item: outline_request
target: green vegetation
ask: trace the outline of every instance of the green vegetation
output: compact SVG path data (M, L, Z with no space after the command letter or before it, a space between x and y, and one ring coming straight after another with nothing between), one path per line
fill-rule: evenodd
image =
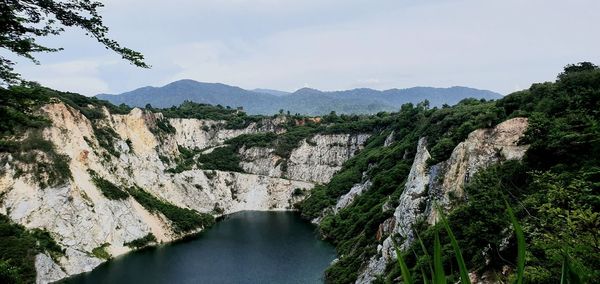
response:
M382 205L388 201L392 207L401 193L413 159L418 137L427 137L432 159L428 161L430 165L446 160L455 146L477 128L491 127L508 118L523 116L530 118L530 126L522 142L531 145L523 162L506 162L479 172L465 188L469 200L448 214L448 225L461 249L465 265L476 272L494 272L504 282L507 277L500 273L505 265L519 271L517 258L521 253L506 230L514 224L505 212L506 200L521 224L525 239L527 264L523 269L524 281L528 283L559 283L563 267L584 282L600 278L600 253L598 225L600 221L600 156L593 154L600 152L600 69L588 63L566 66L555 83L534 84L530 89L509 95L498 101L463 100L456 106L429 109L426 103L417 105L404 105L399 112L383 118L390 122L386 127L387 131L395 131L396 142L387 148L382 147L384 135L376 135L369 140L366 149L346 163L341 171L326 185L316 187L308 198L298 206L305 218L317 218L324 209L330 207L360 179L362 173L366 172L373 184L368 192L356 198L355 202L334 216L329 214L322 219L320 229L324 236L336 245L340 259L326 271L326 283L349 283L355 280L360 269L376 251L378 225L391 216L391 212L382 210ZM459 264L454 257L452 242L448 234L439 233L442 263L448 281L459 280ZM408 254L404 262L413 275L420 275L422 271L429 271L429 256ZM419 232L426 247L434 248L437 226L429 227L422 223L414 229ZM382 280L391 280L402 276L402 269L392 265ZM410 251L418 251L420 244L414 244Z
M200 164L200 168L208 170L217 170L228 171L243 172L243 169L239 166L240 158L237 152L234 147L228 146L221 147L215 148L209 153L199 155L197 160Z
M160 119L156 119L156 127L150 129L154 134L158 134L160 136L161 132L162 133L172 134L176 132L176 130L170 123L168 119L164 118Z
M23 140L17 141L10 140L6 141L0 140L0 152L10 153L13 158L10 162L15 168L15 176L17 177L23 174L31 173L31 178L42 188L61 185L67 182L72 176L69 166L69 157L56 152L52 143L42 138L41 130L37 129L32 129ZM0 157L0 161L4 162Z
M181 155L175 159L176 164L175 168L165 170L170 173L180 173L187 170L191 170L194 165L197 164L194 158L200 152L196 150L190 150L182 146L178 146L178 150ZM168 162L168 158L164 157L160 157L163 163Z
M138 249L149 245L156 242L157 240L155 236L151 233L149 233L145 236L126 243L124 243L124 245L134 249Z
M175 233L183 234L200 228L206 228L214 224L214 218L212 215L185 208L181 208L159 199L140 188L136 187L130 187L128 191L141 205L149 211L155 213L159 213L163 215L172 222Z
M2 8L2 30L0 30L0 47L14 55L23 57L37 63L34 54L41 52L57 52L62 48L52 48L44 46L37 41L40 37L60 35L66 28L76 27L83 30L85 34L91 36L105 47L120 55L126 60L139 67L149 67L145 62L142 54L128 48L123 47L117 42L108 37L108 28L103 24L103 20L99 10L103 5L99 2L83 1L66 2L53 0L35 2L18 1L4 2ZM0 55L0 83L5 84L14 84L22 81L20 75L14 71L15 62Z
M88 173L91 175L92 181L95 185L103 194L107 198L113 200L120 200L125 199L129 196L128 193L123 190L111 182L99 176L94 170L88 169Z
M186 101L178 106L174 106L167 108L160 109L147 105L146 109L156 112L161 112L167 118L187 118L204 119L221 121L225 121L225 128L232 129L239 129L247 127L251 122L258 122L265 117L259 116L248 116L245 112L221 106L222 105L215 106L187 101Z
M108 127L101 127L94 125L93 126L94 135L98 141L99 145L112 155L116 157L120 157L120 153L115 147L115 143L119 136L112 128Z
M111 113L124 113L130 110L125 106L115 106L107 102L71 93L61 92L38 86L28 87L14 86L7 89L0 87L0 153L10 153L15 161L11 162L15 167L18 175L31 173L36 182L42 187L55 186L65 183L72 177L68 165L69 161L68 157L57 153L51 142L43 139L42 129L51 125L50 120L43 115L39 108L45 104L61 101L79 111L88 118L93 120L103 118L102 108L106 107ZM101 146L107 149L109 153L118 156L118 151L113 147L114 139L119 136L109 128L100 128L94 127L94 131L98 138Z
M422 264L429 266L431 274L427 275L424 268L419 269L424 283L447 284L448 280L445 274L445 270L442 259L442 248L439 235L439 226L435 226L434 231L433 262L431 259L425 245L420 237L418 238L424 257ZM450 240L455 258L458 265L460 277L460 283L465 284L470 284L471 282L468 269L463 258L461 250L452 230L449 226L445 215L438 207L437 209L441 218L441 226L443 226ZM520 225L517 221L511 207L506 202L508 215L512 223L517 239L518 255L517 260L518 262L517 279L515 283L521 284L523 280L525 260L525 239ZM399 250L395 242L393 243L397 256L398 269L400 269L404 283L411 284L417 282L413 278L405 260L406 254ZM418 254L413 247L412 251L416 257Z
M29 230L18 224L13 223L7 216L0 214L0 283L31 283L35 282L36 273L34 263L35 255L44 252L55 258L64 254L63 249L55 242L47 231L37 229Z
M100 246L93 249L92 251L92 255L96 257L101 259L108 260L112 258L112 255L105 249L111 245L109 243L105 243Z

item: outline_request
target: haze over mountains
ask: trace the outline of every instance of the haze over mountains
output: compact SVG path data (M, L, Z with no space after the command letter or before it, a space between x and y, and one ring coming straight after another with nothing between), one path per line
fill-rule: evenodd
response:
M440 106L444 104L453 105L466 98L473 98L490 100L501 98L500 94L490 91L464 87L437 88L429 87L416 87L404 89L393 89L381 91L365 88L328 92L307 88L303 88L291 93L267 89L246 90L238 87L217 83L205 83L192 80L179 80L161 87L144 87L117 95L101 94L95 96L117 105L124 103L130 106L144 107L147 103L155 107L168 107L180 104L186 100L201 103L234 107L243 107L248 114L273 114L281 110L297 113L315 115L324 114L334 111L338 113L376 113L380 111L397 111L401 105L407 103L418 103L428 99L431 106Z

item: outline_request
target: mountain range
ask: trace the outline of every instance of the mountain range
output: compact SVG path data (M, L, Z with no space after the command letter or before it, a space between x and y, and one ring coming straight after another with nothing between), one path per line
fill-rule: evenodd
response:
M105 94L98 94L97 98L107 100L116 105L125 104L130 106L143 107L150 103L153 107L169 107L178 105L185 101L234 107L243 107L248 114L274 114L281 110L304 114L317 115L324 114L334 111L338 113L376 113L382 111L395 111L404 103L418 103L428 99L431 106L453 105L466 98L486 99L486 100L503 98L500 94L490 91L458 86L446 88L418 87L403 89L391 89L382 91L364 88L340 91L324 91L308 88L302 88L292 93L268 89L260 89L248 90L233 86L217 83L205 83L192 80L179 80L160 87L144 87L117 95Z

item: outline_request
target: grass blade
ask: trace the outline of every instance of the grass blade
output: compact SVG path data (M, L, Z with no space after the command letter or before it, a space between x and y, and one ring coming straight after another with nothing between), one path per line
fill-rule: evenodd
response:
M518 257L517 260L517 279L516 284L523 284L524 269L525 265L525 240L522 228L521 227L516 218L512 209L505 199L505 202L508 212L511 221L514 229L517 240ZM563 273L565 268L564 263L563 264ZM562 278L561 281L562 284Z
M434 277L433 282L436 284L446 284L444 269L442 262L442 250L439 235L436 228L434 246L434 254L433 258L434 262Z
M568 270L567 258L565 257L563 260L561 272L561 277L560 284L566 284L569 282L567 278L569 273Z
M450 228L445 216L441 209L437 207L438 212L441 218L442 223L446 230L449 236L455 255L460 271L461 281L462 284L471 284L468 271L459 246L457 241L453 233Z
M577 284L586 283L586 281L583 281L580 275L577 271L572 265L568 254L565 254L563 260L562 268L561 273L561 284Z
M431 263L431 258L429 254L423 241L420 236L416 230L414 230L415 234L416 235L419 242L422 250L426 257L427 257L428 263L430 270L431 279L434 279L434 270ZM424 279L426 278L425 275L423 275ZM425 280L424 282L426 283Z
M413 284L414 282L410 274L410 272L404 260L404 258L402 254L395 241L392 238L392 242L397 255L398 264L400 267L403 279L404 279L404 283L409 284Z

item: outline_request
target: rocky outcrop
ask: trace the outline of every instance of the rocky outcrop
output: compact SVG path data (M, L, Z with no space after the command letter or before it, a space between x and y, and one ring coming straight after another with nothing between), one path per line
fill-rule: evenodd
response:
M373 183L369 180L367 178L366 172L363 172L362 177L363 177L363 181L359 183L353 185L349 191L345 194L340 197L335 205L332 210L333 214L337 214L341 210L352 204L357 197L361 195L365 192L369 190L372 184Z
M315 183L326 183L332 178L334 174L340 170L343 163L352 157L363 148L366 141L370 136L369 134L318 134L310 138L301 141L299 146L292 151L290 157L287 159L274 154L274 149L256 147L239 149L240 155L242 160L241 165L244 171L255 174L270 176Z
M341 169L343 163L357 153L363 146L370 135L366 134L359 134L355 135L345 134L321 135L320 134L308 139L304 140L299 147L293 150L287 164L287 177L294 180L299 180L312 181L316 183L327 183L335 173Z
M179 148L202 149L219 146L226 140L242 134L270 131L283 132L284 117L269 118L241 129L225 129L224 122L192 119L166 119L160 114L134 109L129 114L117 115L104 110L105 118L91 121L78 111L62 103L52 103L41 108L52 122L52 126L43 130L43 138L54 143L56 152L68 156L71 178L63 185L41 188L34 182L33 173L18 175L15 171L12 157L7 153L1 154L0 191L0 212L26 228L45 228L65 251L65 255L55 260L42 253L35 258L39 283L45 283L90 270L104 261L91 253L95 248L104 247L113 257L130 251L125 243L141 238L151 233L161 242L171 241L182 236L175 233L169 220L160 214L150 212L131 197L119 200L107 199L92 181L89 170L123 188L137 186L158 198L173 205L215 215L226 214L244 210L288 210L304 198L304 193L313 187L313 182L327 182L340 165L361 148L368 135L322 135L315 139L316 147L305 142L291 154L290 162L294 165L286 172L293 177L284 178L280 168L269 149L252 148L244 150L242 167L249 173L214 171L194 168L176 173L166 173L179 155ZM171 125L174 131L163 131L157 126L162 123ZM108 147L115 147L110 153L101 142L102 138L111 142ZM109 129L102 134L115 137L98 137L98 129ZM327 147L326 151L317 151L318 145ZM313 174L309 173L319 170L323 173Z
M281 177L285 174L281 167L285 160L285 159L273 153L275 150L270 148L254 147L248 148L242 147L239 151L241 160L240 165L245 172L274 177Z
M439 205L443 210L450 210L453 204L463 199L464 195L464 186L478 171L496 163L507 160L521 159L529 146L517 144L519 140L524 134L528 125L527 118L513 118L502 123L493 128L476 130L469 134L467 139L455 147L449 159L438 164L427 167L427 161L430 157L427 147L427 142L425 138L420 139L417 148L417 152L403 192L400 197L392 219L388 220L381 227L389 227L389 220L393 220L393 230L388 230L389 234L378 248L378 253L370 259L367 265L361 272L356 283L370 283L385 271L388 262L396 257L392 242L394 235L399 236L396 240L402 249L406 249L414 240L412 228L418 220L423 218L433 225L437 221L439 216L433 208L434 203Z
M287 122L285 116L279 116L272 119L266 118L257 123L256 122L250 123L247 127L240 129L227 129L225 121L204 120L181 118L173 118L169 119L169 123L177 130L174 137L178 145L192 149L204 149L221 145L227 140L243 134L250 134L264 132L271 132L280 133L285 131L284 124Z

